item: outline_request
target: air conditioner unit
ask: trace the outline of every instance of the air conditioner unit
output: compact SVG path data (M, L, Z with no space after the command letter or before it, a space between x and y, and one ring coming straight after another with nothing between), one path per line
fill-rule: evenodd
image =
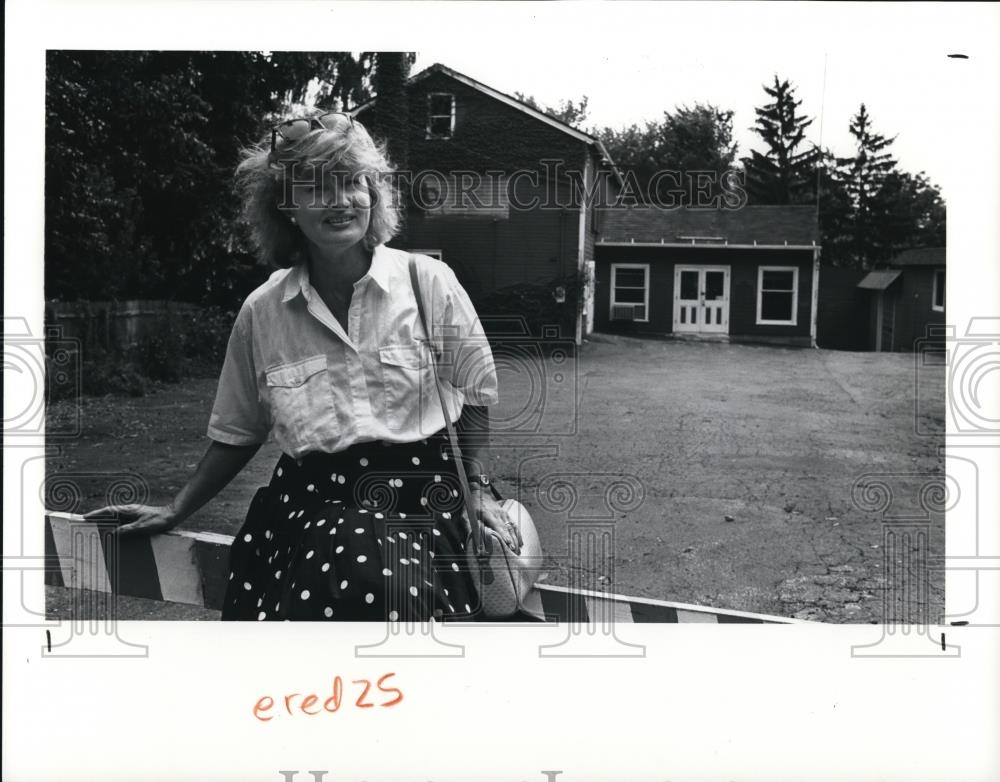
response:
M633 304L616 304L612 306L611 319L615 321L632 321L636 320L636 315L637 305Z

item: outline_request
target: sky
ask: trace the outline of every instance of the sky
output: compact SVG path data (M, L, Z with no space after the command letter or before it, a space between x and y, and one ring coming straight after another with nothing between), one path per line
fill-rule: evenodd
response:
M582 30L574 44L572 31L554 37L544 13L537 18L542 36L523 29L508 38L501 31L490 36L495 44L472 47L465 41L438 40L418 49L414 73L438 61L508 94L522 92L549 106L588 95L589 115L585 126L623 126L657 119L676 106L704 101L734 112L734 134L740 157L753 148L763 151L762 140L751 130L756 118L754 108L771 101L762 88L777 75L794 83L802 114L816 119L807 131L808 139L847 157L855 150L847 127L863 101L866 105L875 131L896 140L890 149L904 171L924 171L940 187L960 118L942 106L949 96L949 83L969 62L947 57L952 53L991 57L997 30L982 29L982 46L970 45L967 26L956 50L957 36L949 36L950 21L934 3L863 9L862 4L846 5L714 6L715 14L686 6L642 7L643 24L635 24L627 13L615 14L611 5L573 4L584 17L591 16L592 28ZM997 100L996 95L984 93L983 100Z

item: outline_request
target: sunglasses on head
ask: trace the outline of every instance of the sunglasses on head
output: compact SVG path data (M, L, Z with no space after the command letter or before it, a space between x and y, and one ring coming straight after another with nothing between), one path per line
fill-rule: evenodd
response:
M271 130L271 153L275 152L279 138L285 142L294 143L298 142L315 129L340 130L354 127L354 120L352 115L345 112L334 111L313 117L289 119L273 126Z

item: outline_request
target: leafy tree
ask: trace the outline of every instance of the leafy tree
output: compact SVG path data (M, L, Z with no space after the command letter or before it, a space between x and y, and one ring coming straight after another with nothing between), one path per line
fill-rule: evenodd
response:
M571 99L562 100L558 107L550 107L540 104L534 97L515 91L514 97L535 109L579 130L583 130L583 125L586 121L588 114L588 96L583 95L578 102Z
M702 190L701 199L718 197L722 190L720 183L724 174L734 168L737 146L733 139L733 111L724 111L713 105L699 103L692 107L678 107L672 112L665 112L661 122L647 122L644 128L634 124L620 130L606 127L596 133L620 168L634 175L642 191L662 204L698 205L698 189ZM676 172L676 176L655 176L661 172Z
M271 120L312 92L328 106L353 102L368 95L372 56L355 58L348 53L252 52L53 51L47 54L46 105L46 297L63 299L149 297L224 303L239 301L261 278L239 225L230 182L241 145L261 138Z
M774 101L755 109L757 120L752 130L760 136L767 146L767 152L762 154L752 149L751 157L742 159L746 178L745 186L751 204L791 204L813 201L815 196L815 170L819 151L805 142L805 131L813 123L813 119L802 116L797 112L802 101L795 98L795 87L787 80L781 81L775 74L773 85L762 87Z

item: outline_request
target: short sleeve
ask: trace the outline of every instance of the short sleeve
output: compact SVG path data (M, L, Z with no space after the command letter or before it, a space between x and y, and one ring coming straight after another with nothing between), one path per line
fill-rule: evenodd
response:
M433 307L434 337L437 347L442 351L439 365L442 376L463 395L464 403L482 406L495 405L498 401L498 382L491 348L470 298L449 267L441 263L433 285Z
M270 429L267 411L260 402L252 350L252 312L245 304L241 309L231 332L207 431L208 437L219 442L232 445L244 445L261 444L267 441Z

